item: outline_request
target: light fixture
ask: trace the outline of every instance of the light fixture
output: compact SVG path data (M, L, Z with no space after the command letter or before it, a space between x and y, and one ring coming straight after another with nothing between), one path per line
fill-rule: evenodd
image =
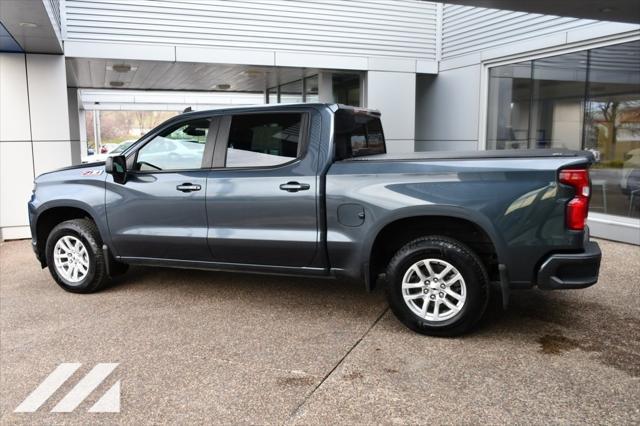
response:
M109 85L113 87L120 87L124 86L125 83L121 81L110 81Z
M111 67L113 71L121 73L125 73L130 72L132 68L131 65L127 64L115 64Z
M615 9L611 7L605 7L598 10L602 13L609 13L614 11Z
M27 28L37 28L38 26L37 24L30 22L19 22L19 26Z
M214 87L220 90L227 90L231 87L230 84L218 84Z

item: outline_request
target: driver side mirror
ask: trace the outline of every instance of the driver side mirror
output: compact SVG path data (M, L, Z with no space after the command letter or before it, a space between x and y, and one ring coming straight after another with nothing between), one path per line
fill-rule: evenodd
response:
M105 164L105 171L113 176L114 182L121 184L125 184L127 177L127 173L126 158L123 154L118 156L107 157Z

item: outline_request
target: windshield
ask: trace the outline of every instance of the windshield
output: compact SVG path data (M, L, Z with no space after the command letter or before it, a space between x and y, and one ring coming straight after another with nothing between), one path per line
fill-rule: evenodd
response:
M109 153L111 154L118 154L123 152L133 144L133 142L124 142L120 144Z

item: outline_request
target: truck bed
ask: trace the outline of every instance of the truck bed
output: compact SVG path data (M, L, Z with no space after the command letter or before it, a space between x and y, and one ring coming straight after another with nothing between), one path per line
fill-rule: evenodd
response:
M491 159L514 158L538 158L561 157L585 157L591 162L595 162L595 155L590 151L579 151L563 149L512 150L463 151L432 151L399 153L391 154L389 153L364 156L351 158L343 161L381 161L424 160L444 160L467 159Z

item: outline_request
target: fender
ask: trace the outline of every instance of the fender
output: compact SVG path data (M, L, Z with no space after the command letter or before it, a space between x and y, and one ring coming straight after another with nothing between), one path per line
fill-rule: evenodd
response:
M508 251L504 241L491 222L487 217L479 212L456 206L421 205L417 206L411 206L392 211L387 215L377 221L376 226L368 234L362 246L361 259L360 263L363 267L363 271L368 270L368 266L369 260L372 254L373 245L380 232L388 225L398 220L421 216L438 216L449 217L466 220L476 225L486 233L494 246L498 259L499 264L504 264L508 265L510 262ZM362 276L366 279L369 274L364 272Z
M71 208L76 208L85 211L94 222L98 228L101 237L104 243L111 247L112 247L110 235L107 224L104 220L99 220L98 218L105 218L105 209L104 205L93 206L83 201L71 199L54 199L45 202L37 207L35 214L36 228L39 220L42 214L54 208L60 207Z

